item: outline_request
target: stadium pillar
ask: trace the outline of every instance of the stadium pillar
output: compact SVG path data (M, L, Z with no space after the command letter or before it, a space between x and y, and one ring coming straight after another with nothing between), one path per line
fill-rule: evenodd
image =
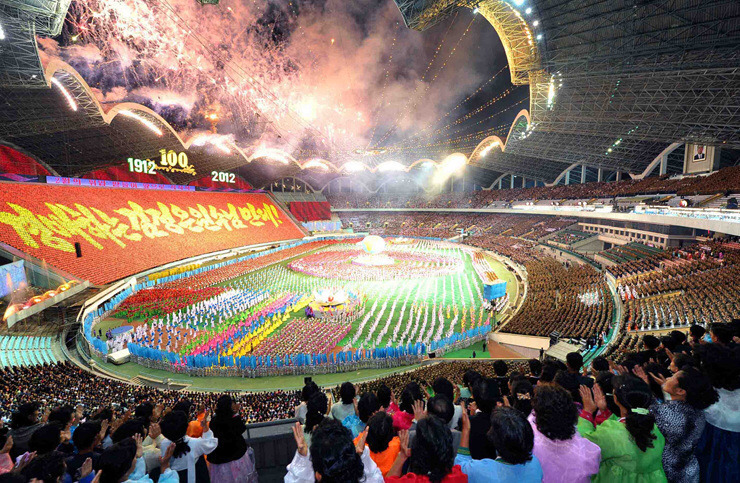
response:
M565 185L569 185L570 183L570 178L571 170L569 170L566 172L565 181Z
M668 160L668 154L664 154L661 156L660 165L660 169L659 174L664 176L667 172Z
M514 181L515 177L512 173L512 175L510 175L510 188L513 189L514 189Z
M616 174L616 181L618 182L622 180L622 173L621 171L617 171Z
M582 165L581 168L581 184L587 183L586 182L586 169L587 169L585 165Z
M603 178L603 170L602 168L598 168L597 175L597 180L598 182L602 182Z

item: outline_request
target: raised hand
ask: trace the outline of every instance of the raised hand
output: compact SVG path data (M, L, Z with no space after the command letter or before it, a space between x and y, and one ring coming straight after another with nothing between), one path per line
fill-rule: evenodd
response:
M401 451L399 452L403 453L406 458L410 457L411 453L409 446L409 430L401 430L398 434L400 442L400 447Z
M648 374L659 384L662 386L665 382L666 382L667 378L659 374L652 373Z
M648 376L645 372L644 368L640 365L636 365L633 369L633 374L637 377L643 380L644 382L649 384L649 381Z
M413 402L414 418L417 421L419 421L427 416L427 412L425 410L425 404L423 400L417 400Z
M140 434L136 433L133 437L137 447L136 456L137 459L143 456L144 449L143 448L143 443L142 445L143 440L142 436Z
M597 407L600 411L604 412L608 409L607 402L605 394L598 383L593 385L593 391L594 401Z
M308 447L305 440L303 429L300 423L296 422L292 429L297 448L298 453L302 456L307 456L308 452Z
M582 401L584 411L588 413L592 414L597 411L597 406L594 401L591 389L590 389L585 385L581 385L579 390Z
M82 479L89 475L92 471L92 459L90 458L86 458L80 468L80 479Z
M8 435L6 441L4 445L0 450L0 454L7 454L12 449L13 445L13 437L10 435Z
M151 423L149 429L149 435L150 439L154 440L158 438L161 434L161 429L159 424L157 423Z
M461 432L465 433L465 432L469 433L471 428L469 415L467 410L466 409L466 405L463 401L461 404L462 411L461 422Z
M167 448L164 455L159 458L160 465L162 474L169 468L170 461L174 453L176 445L171 443Z
M368 428L367 427L360 433L359 438L355 446L357 453L361 455L364 452L365 444L368 432Z

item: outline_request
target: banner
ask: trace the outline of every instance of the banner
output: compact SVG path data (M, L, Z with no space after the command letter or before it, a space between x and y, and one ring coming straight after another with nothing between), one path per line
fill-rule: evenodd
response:
M303 237L303 232L265 194L251 194L103 189L23 183L2 183L0 187L0 240L49 264L96 284L107 283L160 265L206 253L249 245ZM75 243L79 243L81 256L77 257Z

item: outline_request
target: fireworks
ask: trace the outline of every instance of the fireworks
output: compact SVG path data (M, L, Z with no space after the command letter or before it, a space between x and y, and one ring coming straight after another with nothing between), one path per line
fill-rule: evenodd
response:
M180 129L208 130L236 134L229 142L206 142L226 154L238 144L244 151L252 151L256 145L279 149L291 158L280 155L278 161L287 163L293 156L303 159L319 156L338 166L345 163L358 146L369 146L376 126L382 125L384 133L400 111L407 122L392 128L404 137L444 113L435 111L454 104L480 82L471 70L463 76L451 75L431 85L443 69L423 69L428 61L419 35L398 23L398 11L391 1L383 4L371 18L358 19L351 2L328 0L316 8L310 0L299 2L274 2L234 0L228 5L205 7L191 0L80 0L73 3L67 18L65 39L60 47L48 38L39 43L47 56L56 56L73 65L97 92L100 102L140 101ZM417 94L411 102L408 92L422 93L436 102L420 103ZM436 52L434 58L449 59L451 52Z

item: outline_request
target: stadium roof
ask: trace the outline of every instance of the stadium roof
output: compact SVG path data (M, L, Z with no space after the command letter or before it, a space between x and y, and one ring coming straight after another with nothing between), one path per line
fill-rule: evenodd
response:
M530 85L530 107L516 118L506 139L484 138L469 154L470 174L485 187L505 172L550 183L573 163L637 174L673 142L692 142L740 149L740 3L735 0L661 0L656 2L527 0L528 15L519 1L398 0L408 26L424 30L460 8L475 8L495 27L505 47L513 83ZM0 22L8 37L0 48L0 100L0 140L23 148L62 176L78 176L99 168L122 165L128 157L148 158L158 155L160 149L185 151L201 177L213 171L237 170L256 186L267 184L273 179L302 172L302 165L312 160L296 160L286 153L272 153L280 162L251 162L266 156L256 148L241 148L229 143L196 142L204 133L177 133L164 119L146 107L129 103L102 107L87 84L74 69L57 61L42 67L32 41L35 27L41 29L30 13L0 7ZM342 175L342 167L321 159L321 170L311 169L314 178L330 179ZM194 179L191 174L171 173L167 175L174 183L184 184ZM42 18L50 35L59 23L49 16ZM486 146L499 143L482 153Z

